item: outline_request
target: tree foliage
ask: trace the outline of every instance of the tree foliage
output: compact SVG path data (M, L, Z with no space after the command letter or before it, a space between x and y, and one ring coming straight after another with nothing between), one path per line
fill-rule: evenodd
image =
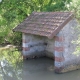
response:
M52 11L65 11L67 8L65 5L70 3L71 0L3 0L1 1L0 2L0 43L5 43L3 42L7 41L11 43L13 43L13 40L17 41L17 40L21 39L21 36L16 37L16 33L14 33L13 34L12 29L16 26L21 22L34 11L40 12L41 11L49 11L47 12ZM20 35L22 34L17 34Z
M68 10L73 12L75 17L79 22L80 24L80 0L72 0L72 2L70 2L70 3L66 5Z

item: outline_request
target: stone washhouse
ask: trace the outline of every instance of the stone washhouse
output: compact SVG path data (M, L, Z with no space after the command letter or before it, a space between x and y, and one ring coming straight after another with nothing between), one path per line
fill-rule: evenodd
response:
M24 59L31 58L40 57L44 56L54 59L53 62L54 62L53 66L54 64L54 71L57 73L63 73L68 71L75 70L80 68L80 55L76 53L77 44L73 42L78 39L79 32L78 34L76 28L78 24L77 23L76 19L74 18L73 13L69 12L34 12L21 23L16 27L12 30L15 31L22 32L22 44L23 52L22 50L23 57Z

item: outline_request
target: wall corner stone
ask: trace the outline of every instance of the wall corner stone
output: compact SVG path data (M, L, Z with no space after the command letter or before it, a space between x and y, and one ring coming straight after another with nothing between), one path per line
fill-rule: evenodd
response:
M61 32L57 34L54 38L55 42L54 51L54 58L55 56L54 65L54 71L57 73L62 73L63 71L63 67L64 69L63 64L64 60L65 62L64 53L65 49L64 45L65 37L63 36L63 32L62 34Z

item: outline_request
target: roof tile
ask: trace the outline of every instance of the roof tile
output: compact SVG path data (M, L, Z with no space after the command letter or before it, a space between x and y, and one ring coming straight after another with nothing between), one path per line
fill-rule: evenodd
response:
M36 35L45 36L51 39L52 38L65 26L68 22L72 19L73 15L71 12L34 12L28 17L20 24L15 28L14 27L13 31L17 31L27 33Z

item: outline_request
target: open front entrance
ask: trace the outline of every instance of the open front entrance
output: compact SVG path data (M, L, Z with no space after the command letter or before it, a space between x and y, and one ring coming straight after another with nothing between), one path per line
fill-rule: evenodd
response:
M25 59L31 59L36 58L45 57L53 59L54 64L52 65L55 65L55 72L59 72L57 73L61 72L62 68L61 66L63 65L60 63L64 61L63 53L64 49L62 43L63 39L64 38L59 35L61 34L56 35L54 38L50 39L49 39L45 37L33 35L27 34L24 33L23 36L23 52L22 52L24 60Z
M53 59L54 57L54 40L53 39L49 40L48 38L34 35L28 35L30 34L26 35L28 34L23 34L23 57L24 59L35 58L39 57L38 58L40 57L44 57L45 56Z

